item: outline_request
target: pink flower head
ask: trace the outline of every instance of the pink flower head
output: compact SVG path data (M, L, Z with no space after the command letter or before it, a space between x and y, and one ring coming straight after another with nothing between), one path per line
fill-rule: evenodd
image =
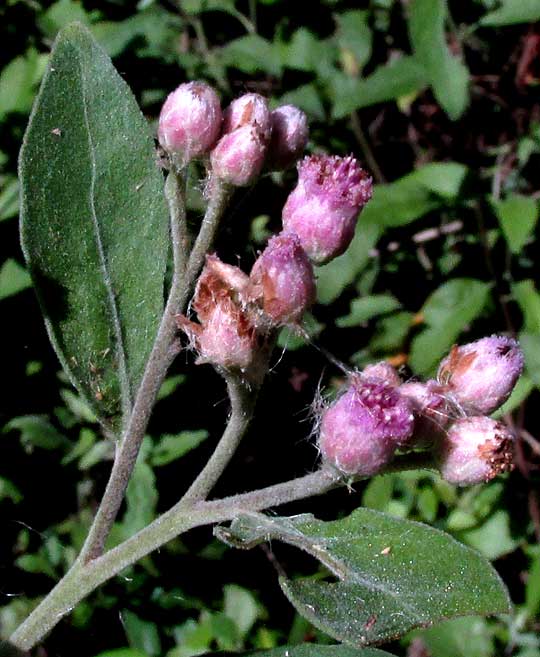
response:
M371 379L378 380L392 387L400 386L401 380L395 368L387 361L380 361L380 362L367 365L362 371L362 376Z
M505 425L486 416L459 418L450 428L438 447L436 457L442 477L451 483L459 485L471 485L488 481L496 476L513 468L513 450L514 440L512 434Z
M225 133L211 153L211 163L214 174L226 183L239 187L251 185L261 172L265 157L266 145L258 130L251 125L246 124L229 133Z
M184 165L194 158L199 157L210 151L217 140L221 131L222 115L219 98L213 88L202 82L190 82L181 85L167 97L160 114L158 130L158 138L161 145L167 152L177 157L180 164Z
M178 325L189 337L194 347L199 352L198 364L207 363L230 370L240 371L248 378L254 381L260 381L262 374L261 364L264 350L262 340L237 299L237 291L230 286L230 282L238 283L242 282L232 267L223 263L215 256L210 256L198 282L193 303L193 307L197 314L200 324L195 323L180 315L176 317Z
M268 152L269 168L276 170L285 169L293 164L303 152L307 143L309 135L308 122L305 113L293 105L283 105L272 111L270 116L272 128L272 134Z
M315 301L316 289L312 265L295 235L282 233L270 239L267 246L255 263L250 274L250 288L249 295L261 308L263 315L263 322L275 326L299 322L307 309Z
M400 393L411 401L415 419L413 433L408 441L407 445L411 447L428 448L443 435L445 429L455 415L453 407L446 395L443 387L437 381L429 380L424 383L420 382L410 382L402 384L399 388Z
M392 458L397 448L403 444L411 434L413 427L413 416L410 402L394 388L376 380L369 381L357 375L352 377L347 390L323 412L320 425L319 446L324 460L332 464L342 472L352 475L371 476L380 471Z
M223 118L223 133L229 133L245 125L249 125L256 129L264 142L268 142L272 128L270 113L267 100L261 95L254 93L249 93L243 95L236 99L226 108Z
M299 237L303 247L313 262L317 264L323 264L340 255L347 249L354 235L358 214L371 197L372 191L372 179L359 165L352 156L346 157L317 155L304 158L298 167L299 177L297 186L289 196L283 209L283 223L285 231L296 233Z
M501 406L509 397L522 371L524 362L522 351L514 339L504 336L493 335L462 346L454 346L448 356L441 362L438 373L438 381L446 387L457 403L462 406L465 412L476 414L489 414Z

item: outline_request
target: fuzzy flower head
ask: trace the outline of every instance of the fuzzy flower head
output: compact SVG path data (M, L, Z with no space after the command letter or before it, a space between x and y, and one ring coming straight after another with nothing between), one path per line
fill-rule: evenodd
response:
M299 237L303 247L315 264L323 264L340 255L347 249L354 235L358 214L372 196L372 179L359 165L352 156L345 157L318 155L305 157L298 166L299 177L297 186L289 196L283 210L283 223L285 231L296 233Z
M246 124L224 135L211 153L211 163L213 172L218 178L231 185L241 187L251 185L259 175L263 167L266 151L266 145L259 131L251 125Z
M272 135L268 151L269 168L276 170L284 169L292 165L304 151L309 137L309 131L307 117L300 109L292 105L282 105L271 112Z
M305 312L314 301L316 293L315 279L312 266L296 235L282 233L270 239L267 246L253 266L250 276L249 296L261 307L263 322L275 326L300 322Z
M376 380L369 380L355 374L351 379L346 391L323 412L320 423L319 446L324 460L332 464L339 470L350 475L371 476L380 471L392 458L397 448L403 444L411 434L413 427L413 416L410 402L394 388Z
M448 482L458 485L471 485L488 481L496 476L513 468L513 452L514 442L512 434L505 425L485 416L459 418L449 429L444 440L439 443L436 456L441 474Z
M160 114L158 129L158 138L161 145L180 165L184 165L194 158L199 157L210 151L219 137L222 121L222 115L219 98L213 88L202 82L190 82L181 85L167 97Z
M424 383L420 382L409 382L402 384L399 388L400 393L411 401L415 420L413 432L406 446L417 448L429 448L444 434L445 429L456 415L453 406L445 393L444 389L436 380L429 380Z
M490 414L502 405L509 397L522 371L524 362L523 354L517 342L510 337L493 335L462 346L454 346L448 356L441 362L438 373L438 380L444 386L466 413L483 414Z

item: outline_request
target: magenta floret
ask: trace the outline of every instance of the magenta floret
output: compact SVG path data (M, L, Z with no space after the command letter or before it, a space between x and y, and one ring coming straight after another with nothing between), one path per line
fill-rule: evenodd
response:
M396 449L406 441L413 429L413 417L410 402L394 388L379 381L369 381L360 376L353 376L345 392L323 412L320 425L319 446L324 460L332 464L341 471L349 475L371 476L380 471L392 458Z
M297 186L289 196L283 210L283 224L286 231L296 233L309 256L315 264L323 264L343 253L349 245L353 237L359 212L371 197L372 191L372 179L359 165L353 156L344 157L320 155L306 157L299 165L299 178Z

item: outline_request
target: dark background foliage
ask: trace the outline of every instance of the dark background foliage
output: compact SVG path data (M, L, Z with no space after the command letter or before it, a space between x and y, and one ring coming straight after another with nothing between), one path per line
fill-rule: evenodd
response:
M3 337L0 469L0 632L8 634L58 579L75 556L107 478L114 446L101 437L93 417L63 377L46 335L18 245L16 160L27 119L56 31L71 20L86 22L134 91L148 120L154 123L166 94L185 79L204 78L217 87L224 102L247 90L259 91L275 104L294 101L308 113L311 124L309 150L356 154L379 184L373 201L361 218L351 252L319 271L320 300L309 322L313 345L286 334L260 399L256 422L215 492L216 496L254 488L308 472L318 459L311 435L313 400L321 385L339 385L341 374L317 349L318 344L351 366L386 357L406 376L431 376L439 359L453 343L500 331L520 336L526 357L526 376L501 413L518 435L517 468L511 476L480 487L458 491L427 472L392 475L286 509L331 519L363 505L439 526L492 559L509 588L516 607L512 618L462 619L410 636L390 649L399 655L445 657L540 656L540 525L538 416L535 412L540 382L540 299L536 290L540 144L540 3L536 0L473 0L462 2L389 0L293 2L283 0L73 1L11 0L0 5L1 74L0 79L0 239L3 263L0 274ZM203 529L174 542L100 589L61 623L37 653L43 655L188 657L215 648L229 650L326 639L296 615L280 593L275 573L313 573L318 566L291 548L275 545L245 553L228 550ZM151 423L142 456L112 540L122 539L176 501L210 453L228 412L223 383L209 367L192 367L192 355L185 351L177 360ZM248 268L271 230L279 229L281 207L295 179L294 171L264 178L254 189L236 196L216 246L221 258ZM200 216L200 188L189 199L194 223Z

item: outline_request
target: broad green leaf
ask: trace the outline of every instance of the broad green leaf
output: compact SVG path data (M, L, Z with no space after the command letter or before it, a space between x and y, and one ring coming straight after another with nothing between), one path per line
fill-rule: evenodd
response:
M249 74L253 74L263 70L278 77L281 73L281 58L275 45L269 41L255 34L251 34L231 41L225 46L220 49L219 54L220 63L235 68Z
M479 23L485 26L500 26L533 22L540 20L540 2L537 0L502 0L501 7L484 15Z
M46 56L38 54L36 50L30 48L25 54L15 58L4 67L0 76L0 121L10 112L27 113L31 108L36 86L39 82L45 69L46 61Z
M17 215L19 208L19 184L17 179L11 177L2 182L2 188L0 192L0 222L11 218Z
M9 480L4 477L0 476L0 501L5 499L9 499L16 504L23 500L24 496L16 486Z
M370 221L385 226L399 226L407 224L444 205L455 201L467 172L467 168L461 164L453 162L447 163L431 163L407 175L392 183L375 186L373 197L364 210L361 218L363 222Z
M69 377L102 421L113 420L128 412L143 372L163 310L164 277L168 248L168 229L161 174L155 165L153 141L132 94L107 57L85 28L74 23L63 30L55 43L48 68L29 123L21 155L22 207L21 227L23 248L43 311L50 338Z
M282 577L280 583L283 591L298 611L320 629L340 641L357 647L396 638L415 627L426 626L444 619L465 615L483 615L510 612L510 603L507 591L497 574L482 556L440 531L419 523L393 518L375 511L360 508L342 520L323 522L308 514L287 518L271 517L260 514L247 514L236 519L229 528L220 527L215 530L218 537L234 547L249 548L262 542L277 539L302 549L320 561L336 580L331 582L310 578L292 580Z
M32 286L32 282L30 277L26 270L22 267L13 259L9 259L5 261L0 269L0 300L18 293Z
M343 55L343 51L352 53L354 57L356 65L361 69L365 66L371 57L372 47L372 32L368 24L369 16L369 12L365 10L350 10L335 15L337 26L337 41Z
M469 102L469 72L465 65L457 58L451 54L446 42L445 23L447 16L447 0L413 0L410 5L409 16L409 34L417 62L424 68L426 76L431 85L436 99L451 119L458 119L466 108Z
M136 465L126 491L126 512L122 520L122 528L125 538L129 538L152 522L155 518L158 499L158 494L156 486L156 478L152 469L147 461L147 456L150 449L150 439L146 438L138 457Z
M399 301L391 295L383 294L376 294L352 300L350 307L350 312L347 316L339 317L336 321L336 325L343 328L357 326L362 324L377 316L385 314L398 309L401 305Z
M86 12L81 1L75 0L57 0L57 2L53 3L46 11L39 15L37 23L40 29L49 37L54 38L58 31L75 21L88 25L91 21L91 15Z
M439 361L456 341L463 330L475 319L481 314L487 302L489 294L489 284L477 280L464 278L451 280L442 285L430 295L420 312L427 327L414 338L412 342L409 363L415 373L426 375L432 373Z
M531 236L538 220L539 211L537 201L529 197L513 194L503 200L497 201L493 200L492 205L506 240L511 251L515 254L519 254L524 246Z
M365 214L369 204L360 216L354 239L346 252L341 256L316 270L318 301L323 304L328 304L335 300L343 291L346 287L352 283L367 264L370 258L370 252L375 246L382 233L381 227Z
M319 92L314 84L307 84L292 90L283 95L280 99L280 104L292 104L297 106L301 109L311 118L321 121L325 120L326 114L325 109Z
M307 644L283 646L277 648L236 653L240 657L393 657L389 652L371 648L359 649L341 645L319 645L311 643L305 643Z
M532 561L527 580L525 602L529 618L536 618L540 612L540 553Z
M35 447L48 450L56 449L64 445L70 445L68 438L58 431L48 420L45 416L37 415L27 415L14 418L5 425L3 429L4 433L11 431L19 431L21 442L29 452Z
M512 285L512 292L515 299L519 305L524 317L524 331L532 333L540 333L540 295L535 287L534 281L528 279Z
M166 378L162 385L157 396L157 400L161 400L166 398L175 392L178 387L184 383L186 379L186 375L180 374Z
M261 607L250 591L234 584L231 584L224 587L224 614L234 622L241 637L245 637L249 632L259 617L261 617Z
M285 327L280 331L277 344L281 348L291 351L299 349L309 343L319 335L326 326L320 322L309 312L304 315L302 329L301 333L296 327Z
M154 448L150 457L150 461L153 466L162 466L172 462L180 458L197 447L208 438L208 431L204 430L196 430L192 431L184 431L176 435L172 435L166 434L161 437L158 443Z
M488 559L493 560L498 558L515 550L520 543L512 537L510 527L510 519L507 511L500 509L487 518L487 520L481 525L462 532L460 538L483 554Z
M317 72L321 75L323 75L332 69L332 62L337 51L331 42L321 40L309 30L305 28L300 28L294 33L290 43L284 49L282 56L284 66L293 69L309 72Z
M429 629L415 633L422 641L429 651L430 657L493 657L494 651L493 633L490 629L485 619L477 617L466 617L449 620Z
M522 332L519 337L519 342L524 354L525 364L526 371L537 387L540 387L540 333L532 333Z
M333 118L338 119L343 118L355 110L386 101L395 100L403 96L419 91L429 84L424 70L414 57L405 56L397 60L379 68L369 76L363 79L355 79L345 75L335 75L331 81L333 89L332 97L334 101L332 112Z
M535 387L533 382L530 378L523 374L518 380L508 400L498 409L493 413L493 417L498 418L502 417L518 408L521 404L529 395Z
M94 657L148 657L147 653L142 652L138 650L134 650L130 648L121 648L108 651L102 652Z
M413 313L403 311L390 316L381 318L377 323L373 337L370 343L370 349L375 352L392 352L402 348L405 340L413 324L414 317Z
M149 657L156 657L161 654L161 643L157 625L152 622L146 621L140 618L134 613L128 610L124 610L121 614L122 622L124 628L130 645L134 649L142 652Z

